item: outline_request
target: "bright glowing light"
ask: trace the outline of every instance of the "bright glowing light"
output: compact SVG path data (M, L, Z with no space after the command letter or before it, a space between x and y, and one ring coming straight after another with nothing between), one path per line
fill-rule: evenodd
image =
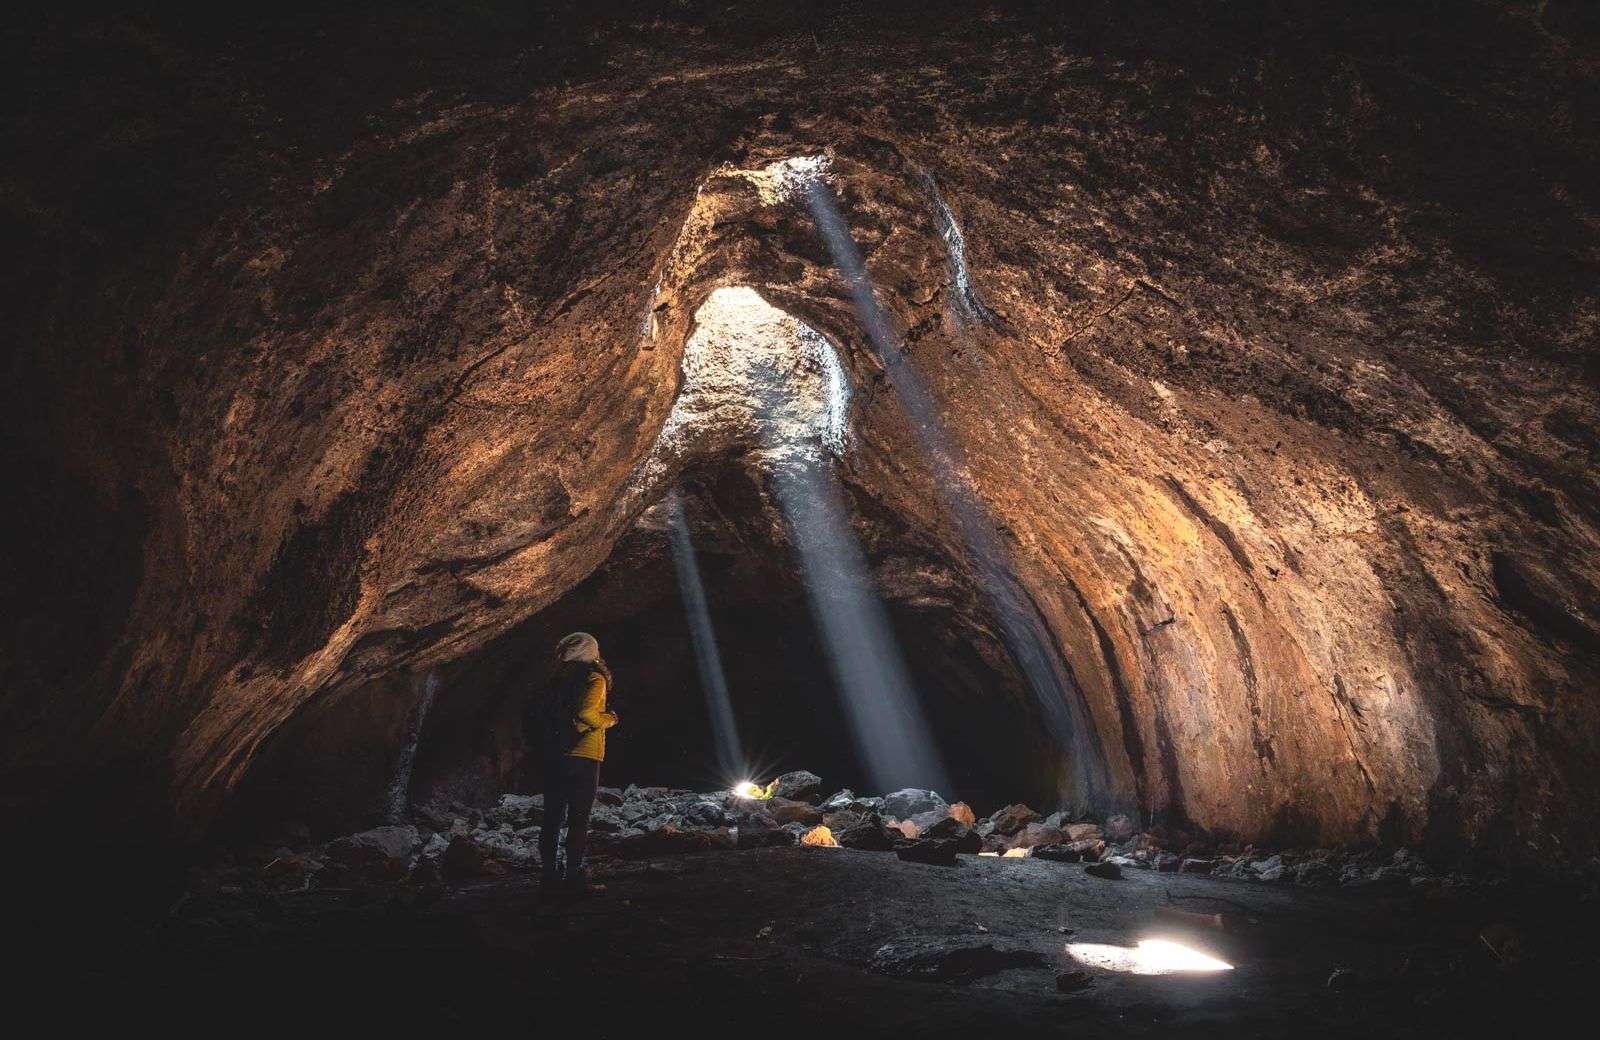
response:
M718 763L724 775L734 774L746 767L738 734L729 691L691 537L681 501L675 490L668 498L668 508L671 513L670 539L683 602L689 620L696 661L717 747Z
M1029 856L1030 852L1029 848L1020 847L1007 849L1003 854L1002 858L1024 858Z
M1075 943L1066 945L1067 953L1085 966L1140 975L1161 975L1185 973L1204 973L1233 970L1233 965L1175 942L1163 939L1145 939L1132 949L1108 944Z
M982 851L977 854L981 857L986 857L999 858L1000 854L998 852L990 851Z
M739 783L733 788L733 793L740 797L754 799L764 799L768 796L765 788L751 781L747 780Z

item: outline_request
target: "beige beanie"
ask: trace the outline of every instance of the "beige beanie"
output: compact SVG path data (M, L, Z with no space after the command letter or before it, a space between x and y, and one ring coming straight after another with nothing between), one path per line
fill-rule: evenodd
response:
M556 648L558 660L565 661L597 662L600 658L600 650L598 642L593 635L582 632L574 632L561 639Z

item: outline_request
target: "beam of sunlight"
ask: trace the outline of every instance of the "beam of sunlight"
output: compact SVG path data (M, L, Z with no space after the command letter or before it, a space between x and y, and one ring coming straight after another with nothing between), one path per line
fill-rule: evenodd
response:
M1083 965L1104 970L1141 975L1164 975L1220 972L1234 970L1231 964L1171 940L1159 939L1144 939L1131 948L1106 944L1084 943L1067 944L1066 953Z
M812 612L828 648L828 664L836 682L858 750L875 789L887 791L912 786L948 791L944 770L884 608L871 581L866 559L848 523L841 493L831 473L818 462L802 462L777 468L773 483L798 553Z
M409 807L409 789L424 723L436 696L439 684L437 674L430 670L422 680L422 690L408 715L399 758L387 791L387 821L396 824L403 822Z
M695 314L695 330L684 347L682 388L652 452L663 470L697 456L741 453L765 475L796 549L798 567L857 750L870 779L884 789L911 786L948 789L945 772L863 553L852 530L831 466L847 449L849 382L831 342L811 327L776 308L747 286L724 286L714 291ZM720 717L732 732L732 714L708 619L693 620L705 602L693 554L682 509L673 505L670 523L686 608L709 653L697 649L714 725ZM776 164L768 172L775 190L790 191L815 164ZM719 747L738 748L737 743L718 737Z
M723 777L739 776L746 768L728 688L695 552L680 498L675 490L669 500L671 547L685 611L688 618L698 671L716 743L718 765Z
M899 338L887 313L877 302L862 256L846 225L830 187L818 174L809 180L804 194L820 233L850 291L855 310L933 468L935 484L962 535L1011 656L1021 670L1052 738L1066 754L1068 774L1063 779L1062 797L1080 809L1096 803L1110 785L1103 754L1081 691L1066 668L1035 603L1020 586L987 512L956 465L929 388L898 347ZM954 228L953 216L945 223Z

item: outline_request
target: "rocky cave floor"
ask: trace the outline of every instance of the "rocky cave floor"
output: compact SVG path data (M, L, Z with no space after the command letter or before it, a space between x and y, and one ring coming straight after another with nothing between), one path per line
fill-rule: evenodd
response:
M1127 816L1073 822L1012 804L981 820L930 792L900 791L878 799L841 792L825 799L814 774L784 775L769 799L653 788L604 789L595 813L594 893L541 895L536 860L542 798L507 794L496 807L424 806L408 822L313 845L305 840L222 855L191 872L187 892L131 947L85 942L101 1001L78 1014L163 1012L175 1026L211 1022L247 1006L260 1024L530 1025L569 1015L600 1037L676 1023L790 1035L820 1028L933 1035L1110 1028L1123 1035L1430 1035L1521 1034L1543 1021L1560 1022L1600 964L1590 939L1600 910L1593 881L1556 884L1435 873L1407 851L1256 850L1169 830L1136 833ZM1085 964L1067 951L1078 942L1130 948L1145 937L1170 937L1234 964L1232 972L1144 976Z

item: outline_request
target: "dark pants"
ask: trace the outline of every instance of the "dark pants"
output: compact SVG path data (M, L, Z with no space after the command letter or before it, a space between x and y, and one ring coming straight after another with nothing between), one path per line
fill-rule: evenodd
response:
M558 841L563 822L567 827L567 876L574 877L584 864L590 817L599 779L600 762L570 755L550 755L545 760L544 815L540 839L541 862L544 876L553 877L556 869Z

